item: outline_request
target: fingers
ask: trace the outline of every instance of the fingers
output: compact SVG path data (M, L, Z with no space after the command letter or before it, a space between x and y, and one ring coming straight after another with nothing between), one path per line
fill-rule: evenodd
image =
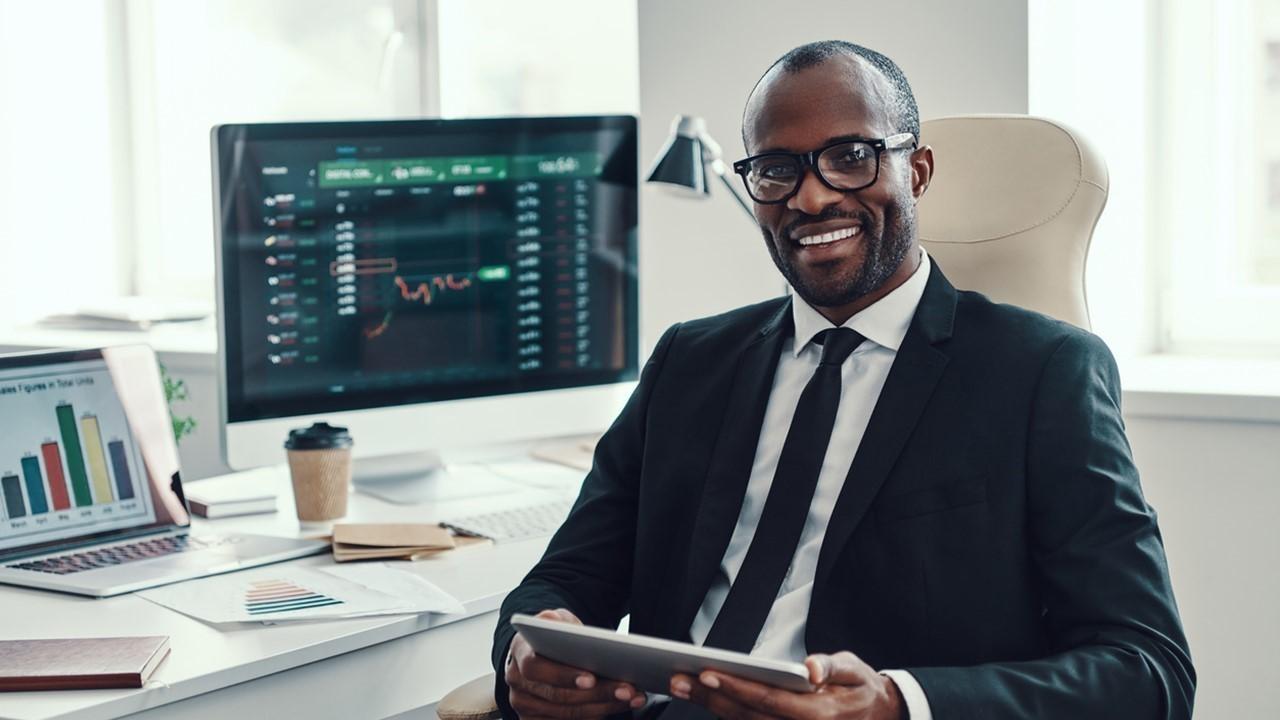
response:
M579 625L583 624L581 620L573 613L567 609L563 608L542 610L534 617L550 620L566 622Z
M522 718L541 717L577 719L575 718L598 718L617 713L627 712L634 706L628 702L615 699L572 704L564 704L548 700L512 687L509 698L512 707ZM642 701L633 707L644 705Z
M517 632L512 641L510 648L510 662L508 666L508 675L512 665L517 667L521 676L530 681L565 688L593 689L597 686L597 678L590 672L553 661L537 655L521 634ZM540 618L550 613L565 613L570 617L574 617L567 611L550 610L539 614ZM561 619L557 616L548 619Z
M600 717L641 707L646 703L646 696L627 682L601 681L591 672L557 662L538 655L518 632L512 640L509 662L504 671L512 707L523 717L583 718ZM537 613L539 618L582 625L580 619L567 609L560 608Z
M670 689L673 696L701 705L717 717L724 718L755 720L765 720L775 717L766 711L741 702L720 690L721 686L718 679L713 679L705 671L698 679L682 674L678 674L672 677ZM718 687L712 687L702 681L706 679Z
M600 684L592 673L584 670L553 661L530 651L519 655L514 655L514 664L524 678L530 681L566 688L576 688L584 690L594 689Z
M829 684L846 685L864 685L875 679L877 675L873 669L851 652L844 651L830 655L822 654L810 655L804 662L809 671L811 683L818 686Z
M795 717L805 717L805 697L801 694L718 672L704 671L699 676L699 683L743 706L755 709L768 716Z
M503 673L510 691L508 700L522 717L587 718L623 712L644 706L647 697L626 682L602 681L590 672L553 661L536 654L523 637L518 632L511 643L510 660ZM567 610L549 610L538 615L547 619L577 623L579 619Z
M610 681L599 681L590 673L540 657L532 653L517 655L513 653L514 661L505 668L505 676L508 686L556 703L575 704L616 700L629 701L638 696L644 698L630 683Z

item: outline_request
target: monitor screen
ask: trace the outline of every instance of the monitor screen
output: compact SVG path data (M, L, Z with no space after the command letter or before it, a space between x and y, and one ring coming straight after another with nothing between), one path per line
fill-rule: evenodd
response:
M636 205L637 201L636 122L631 116L224 125L213 133L227 421L234 422L613 383L634 379L637 371Z

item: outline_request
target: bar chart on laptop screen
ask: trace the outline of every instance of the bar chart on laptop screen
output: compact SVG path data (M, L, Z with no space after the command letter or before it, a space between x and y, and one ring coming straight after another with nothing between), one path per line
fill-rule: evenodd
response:
M0 375L0 417L5 426L0 435L0 548L57 539L82 532L87 527L106 529L142 523L154 517L141 461L108 370L102 362L73 366L53 366Z

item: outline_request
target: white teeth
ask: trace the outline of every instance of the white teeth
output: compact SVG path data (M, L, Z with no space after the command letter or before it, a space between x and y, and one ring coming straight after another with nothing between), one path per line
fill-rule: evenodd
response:
M858 234L861 229L859 225L854 227L844 228L821 234L802 237L796 241L800 244L806 246L825 244L848 238Z

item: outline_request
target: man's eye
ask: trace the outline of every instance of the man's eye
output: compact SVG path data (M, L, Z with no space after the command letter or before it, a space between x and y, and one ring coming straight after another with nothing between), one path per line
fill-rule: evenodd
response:
M788 179L794 177L795 171L792 165L784 163L780 163L761 166L757 173L760 178L771 180L779 180Z
M836 164L847 165L854 165L863 163L870 159L871 153L866 147L855 147L839 153L836 159Z

